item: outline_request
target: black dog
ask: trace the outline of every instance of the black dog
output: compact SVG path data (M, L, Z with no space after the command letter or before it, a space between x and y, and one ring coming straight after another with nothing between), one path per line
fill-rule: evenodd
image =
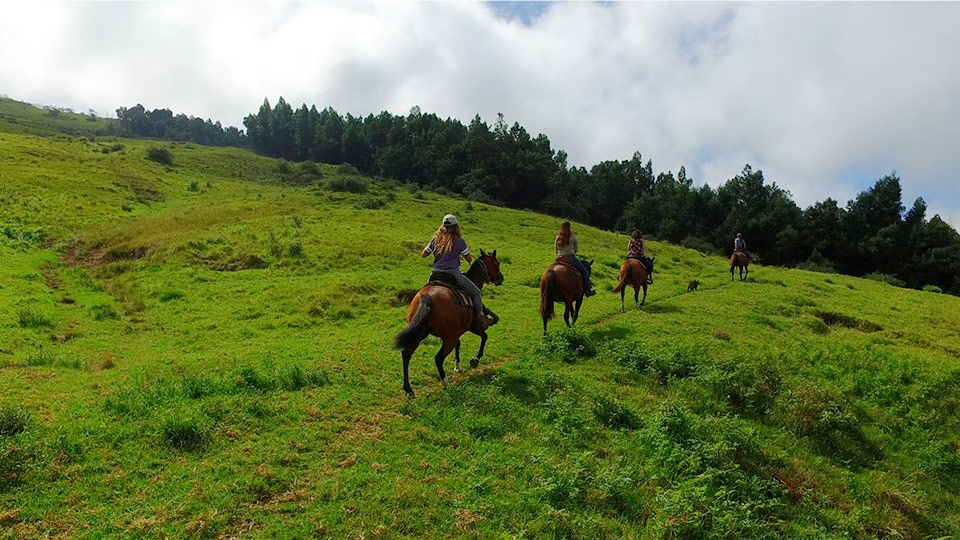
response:
M698 286L700 281L696 280L692 280L688 282L687 291L690 292L697 291Z

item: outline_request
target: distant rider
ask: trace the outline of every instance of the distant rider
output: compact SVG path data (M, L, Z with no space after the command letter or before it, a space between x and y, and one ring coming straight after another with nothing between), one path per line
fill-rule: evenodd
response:
M748 259L752 259L750 252L746 248L746 244L741 233L738 232L734 241L734 252L742 252Z
M589 297L596 294L590 279L590 273L583 263L576 255L579 248L579 244L576 235L572 233L570 222L563 222L555 241L556 252L558 257L564 256L571 260L571 261L582 276L585 296Z
M653 282L651 268L651 264L649 260L645 255L645 242L642 231L635 229L632 234L628 246L628 253L627 258L634 258L640 261L643 265L647 273L647 283L652 284Z

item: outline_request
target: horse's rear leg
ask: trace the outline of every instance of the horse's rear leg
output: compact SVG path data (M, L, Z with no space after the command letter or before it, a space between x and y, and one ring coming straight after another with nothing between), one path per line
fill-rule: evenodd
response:
M409 365L414 349L402 349L403 371L403 377L404 381L403 388L409 398L415 397L409 381Z
M625 295L625 287L620 291L621 299L621 312L624 313L625 311L624 303Z
M582 305L583 300L583 296L579 297L573 307L572 319L574 324L575 324L579 316L579 312Z
M460 364L460 346L461 344L459 338L455 347L455 372L458 373L461 371Z
M435 357L435 362L441 382L446 386L447 380L443 365L445 359L453 349L457 347L459 343L459 338L443 339L441 347Z
M574 312L573 307L570 301L566 301L565 304L564 320L568 328L572 326L576 321L576 316Z
M647 285L645 282L642 286L643 292L643 296L642 300L638 303L638 308L644 306L647 294Z

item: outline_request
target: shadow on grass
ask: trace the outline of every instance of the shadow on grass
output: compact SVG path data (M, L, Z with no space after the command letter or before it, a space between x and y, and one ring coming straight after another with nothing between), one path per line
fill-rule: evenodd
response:
M640 308L643 311L650 313L682 313L683 311L679 306L671 304L654 303L656 304L646 304L644 307Z

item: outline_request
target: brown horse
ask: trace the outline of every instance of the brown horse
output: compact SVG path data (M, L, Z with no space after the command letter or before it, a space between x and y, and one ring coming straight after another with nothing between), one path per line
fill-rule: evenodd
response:
M627 286L632 286L634 290L634 299L636 307L639 308L644 305L647 294L648 282L647 284L648 273L646 268L638 259L632 258L627 258L621 265L618 284L613 290L614 293L619 292L621 297L621 312L625 312L624 303L624 299ZM642 301L638 301L641 286L643 291L643 297ZM651 272L652 274L655 257L650 260Z
M487 337L486 328L480 328L475 319L473 308L465 305L457 298L457 294L447 286L428 283L412 299L406 320L408 325L396 336L395 347L402 350L404 389L409 397L415 397L409 381L409 365L411 357L422 341L430 334L440 337L441 347L435 356L435 361L441 382L446 386L447 380L443 365L445 359L452 350L456 349L456 362L455 371L460 372L460 336L469 331L479 336L481 341L478 353L470 362L471 367L476 367L483 354ZM487 282L500 286L503 280L495 250L489 254L481 250L481 256L474 261L465 276L481 289ZM492 318L494 323L499 319L491 311L485 310Z
M748 267L749 263L749 259L745 253L737 251L731 255L730 262L730 266L731 280L734 281L734 268L739 268L740 281L744 281L749 272Z
M579 273L565 257L558 257L557 261L547 268L541 278L540 286L541 300L539 309L543 323L544 334L546 334L547 322L554 317L554 302L561 302L565 304L564 320L567 326L571 327L577 320L584 296L583 280ZM584 262L588 272L591 271L593 261Z

